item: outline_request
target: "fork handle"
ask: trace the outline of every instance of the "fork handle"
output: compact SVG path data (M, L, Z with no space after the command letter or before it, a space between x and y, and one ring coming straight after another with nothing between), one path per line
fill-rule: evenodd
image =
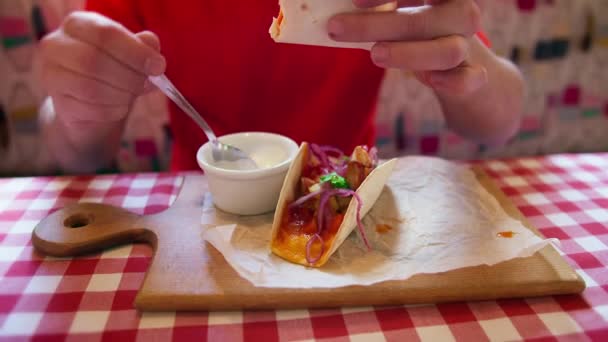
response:
M204 131L209 141L216 142L217 138L215 134L208 124L204 119L187 100L168 78L164 74L157 76L149 76L149 81L156 86L168 97L193 120L194 120L199 127Z

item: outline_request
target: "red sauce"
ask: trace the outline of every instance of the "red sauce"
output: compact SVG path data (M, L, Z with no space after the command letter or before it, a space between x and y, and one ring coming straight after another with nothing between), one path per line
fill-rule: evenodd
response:
M282 219L282 223L277 236L278 243L284 246L284 248L288 248L290 237L299 236L311 238L317 231L317 213L310 207L304 206L293 209L286 209ZM324 242L325 249L327 250L335 238L338 230L344 218L344 214L336 214L326 225L325 229L320 234ZM306 255L305 245L302 245L302 251L291 251L297 254Z
M284 19L284 15L281 9L280 11L277 19L279 27L282 23Z
M317 211L313 212L309 207L301 207L290 210L290 209L285 210L280 231L288 235L314 235L317 231ZM332 237L336 234L338 229L344 218L344 215L337 213L326 225L320 235L325 240Z
M393 229L392 226L385 224L378 224L376 227L376 231L379 233L386 233L392 230Z
M503 238L513 238L513 236L517 233L515 233L511 231L505 231L497 233L497 236Z
M317 230L316 213L314 208L310 205L302 205L302 206L290 209L291 208L286 208L282 221L282 227L292 235L305 234L315 234Z

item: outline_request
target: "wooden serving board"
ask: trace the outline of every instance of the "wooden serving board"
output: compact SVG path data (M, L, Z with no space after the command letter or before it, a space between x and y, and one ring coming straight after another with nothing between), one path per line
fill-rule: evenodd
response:
M549 245L530 258L515 259L491 267L485 266L473 267L432 275L419 275L404 281L391 281L369 286L355 286L333 289L284 289L256 288L237 274L226 262L221 254L201 238L201 225L202 203L207 187L205 176L185 176L181 191L172 207L161 213L148 216L139 216L120 208L99 204L76 204L55 212L40 222L33 232L33 244L41 252L55 256L72 256L99 251L113 246L143 241L154 247L155 255L135 301L136 307L141 310L162 311L246 309L277 309L409 304L491 299L575 293L583 291L585 284L575 271ZM539 234L483 172L476 170L479 180L500 202L509 214L522 221L533 231Z

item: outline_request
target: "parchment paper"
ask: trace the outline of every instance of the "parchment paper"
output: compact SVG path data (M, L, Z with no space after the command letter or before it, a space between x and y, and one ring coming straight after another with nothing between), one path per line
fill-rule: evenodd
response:
M549 243L558 241L539 238L519 221L512 218L504 211L498 202L478 181L469 167L439 159L423 157L407 157L399 160L394 172L373 208L363 220L372 249L368 251L361 242L356 229L323 268L315 269L289 263L271 253L269 248L272 219L272 214L253 217L239 217L222 212L214 207L210 196L206 198L202 218L202 237L220 251L231 266L244 278L259 287L294 288L332 288L353 285L368 285L389 280L403 280L421 273L437 273L477 265L492 265L515 258L531 256ZM512 238L500 236L513 232Z

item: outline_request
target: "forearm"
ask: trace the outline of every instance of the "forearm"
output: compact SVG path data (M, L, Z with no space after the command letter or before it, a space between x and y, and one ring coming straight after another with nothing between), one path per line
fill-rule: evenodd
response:
M524 86L522 77L518 69L511 63L495 55L476 38L473 38L469 60L471 64L476 64L484 66L487 72L487 83L475 92L460 96L445 92L437 94L441 104L448 127L463 136L481 143L492 145L503 144L517 132L521 121Z
M68 122L56 113L50 97L46 99L41 112L41 120L44 143L48 146L49 151L60 169L67 173L92 173L102 168L109 166L114 159L120 146L121 137L124 129L125 119L109 122Z

